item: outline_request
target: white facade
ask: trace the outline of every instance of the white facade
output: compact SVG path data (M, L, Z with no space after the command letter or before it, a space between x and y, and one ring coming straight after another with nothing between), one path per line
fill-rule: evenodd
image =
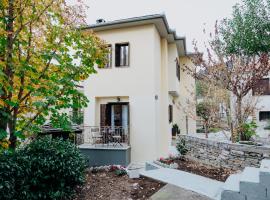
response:
M253 97L257 103L256 104L255 117L254 115L257 125L258 125L257 132L258 133L260 137L269 139L268 140L269 143L270 141L270 130L266 130L264 129L265 127L270 125L270 94L266 95L265 93L265 95L253 96ZM268 113L268 117L262 117L263 113ZM270 81L269 83L269 92L270 90ZM269 78L270 78L270 76L266 77ZM268 80L269 82L269 79Z
M121 103L129 105L128 110L122 107L122 115L127 117L122 117L122 125L128 124L130 133L131 161L136 162L152 160L162 156L168 156L172 138L171 133L171 128L174 123L178 124L182 133L186 133L190 132L195 133L196 129L196 122L188 114L184 109L188 101L194 101L193 94L188 91L195 91L195 81L181 70L179 82L176 73L176 59L178 59L181 67L185 64L191 65L191 61L186 55L184 42L180 43L171 38L174 33L167 33L163 30L168 30L166 19L163 14L142 20L137 18L124 23L120 21L116 23L112 22L90 27L98 36L112 46L112 64L111 68L101 68L96 67L97 73L84 82L84 91L90 102L84 112L84 126L99 126L101 123L101 104L106 104L110 103L112 105ZM116 67L116 44L121 43L128 43L129 47L129 62L128 66ZM168 108L170 104L173 108L173 121L169 123L169 113ZM195 110L190 111L195 113Z

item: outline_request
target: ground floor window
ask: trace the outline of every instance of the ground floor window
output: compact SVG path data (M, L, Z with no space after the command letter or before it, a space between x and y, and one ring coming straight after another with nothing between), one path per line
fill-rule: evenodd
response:
M172 123L173 121L173 106L171 105L170 104L168 109L169 119L169 123Z

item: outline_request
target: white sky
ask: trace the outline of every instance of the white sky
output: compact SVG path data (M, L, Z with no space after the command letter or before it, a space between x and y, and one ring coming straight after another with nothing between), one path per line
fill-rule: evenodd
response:
M232 12L232 6L241 0L84 0L89 7L87 11L87 23L94 24L97 18L102 18L108 21L132 17L136 17L144 15L165 13L171 29L175 29L178 36L185 36L187 40L187 47L188 51L193 51L192 40L197 40L200 48L203 48L203 42L207 38L203 31L204 27L209 32L213 32L215 21L223 18L230 17ZM77 0L70 0L74 2ZM203 52L203 49L199 50Z

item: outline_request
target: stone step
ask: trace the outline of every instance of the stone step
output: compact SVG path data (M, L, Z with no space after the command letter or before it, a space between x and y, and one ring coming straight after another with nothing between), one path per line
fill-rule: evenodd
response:
M233 174L228 177L224 185L223 190L227 190L236 192L240 192L240 183L241 175L240 173L238 174Z
M242 173L241 175L240 182L241 185L241 182L259 183L259 174L260 170L259 168L251 167L246 167Z
M263 160L260 168L250 167L246 167L242 173L240 174L235 174L230 176L226 181L224 185L221 197L221 200L270 200L267 191L270 191L270 160Z
M262 160L260 168L260 184L264 187L265 187L267 191L267 195L270 195L270 167L270 160L265 159L263 160Z
M269 170L270 172L270 160L266 159L263 159L261 162L260 169L262 169L264 171L265 170Z
M233 174L229 176L224 184L222 193L221 194L221 200L245 200L245 196L241 194L240 193L240 185L241 173L237 174Z
M246 199L266 200L266 188L264 187L260 184L260 168L248 167L246 167L243 172L241 176L240 183L240 194L244 195L249 198Z

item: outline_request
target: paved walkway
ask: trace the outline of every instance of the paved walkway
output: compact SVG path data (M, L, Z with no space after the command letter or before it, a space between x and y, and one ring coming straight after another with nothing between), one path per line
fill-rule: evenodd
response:
M207 197L191 191L169 184L167 184L157 192L149 199L152 200L211 200L211 199Z
M208 197L212 199L218 199L220 198L220 194L224 183L204 177L186 172L178 170L166 168L162 168L158 169L145 171L141 171L140 174L147 177L161 181L165 183L166 183L180 187L184 189L192 191Z

